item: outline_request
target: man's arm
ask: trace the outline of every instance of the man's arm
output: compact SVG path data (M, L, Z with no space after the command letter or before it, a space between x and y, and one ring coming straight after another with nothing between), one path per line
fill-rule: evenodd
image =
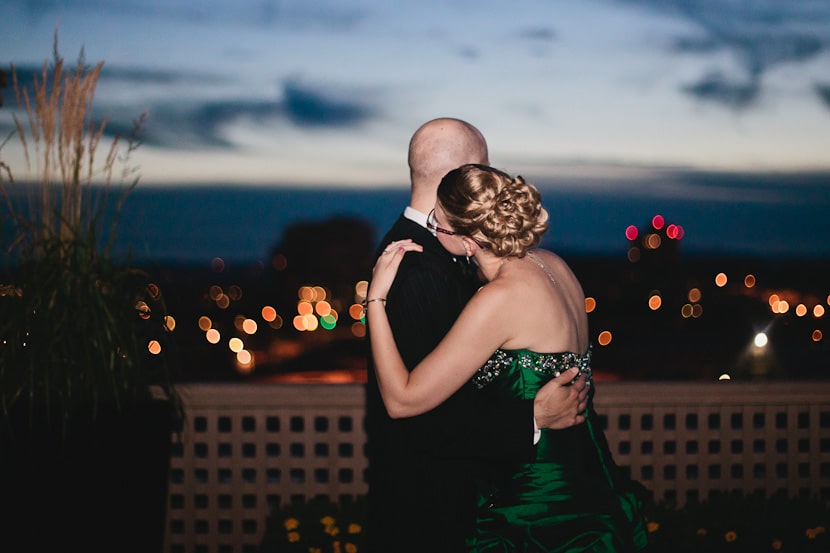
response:
M419 416L398 420L409 449L413 452L442 457L510 458L519 461L528 460L533 453L533 400L489 401L472 383L468 383L435 409ZM411 368L436 347L451 326L475 288L466 284L452 272L459 269L443 256L443 262L451 264L442 266L442 257L425 252L416 256L408 253L402 264L398 278L390 291L386 307L395 340L405 364Z

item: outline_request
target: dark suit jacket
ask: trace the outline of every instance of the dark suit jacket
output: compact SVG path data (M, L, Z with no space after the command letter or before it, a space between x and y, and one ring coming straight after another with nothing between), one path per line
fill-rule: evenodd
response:
M504 463L529 461L533 452L532 400L483 404L482 395L470 382L435 410L416 417L393 420L387 414L378 390L370 351L367 396L367 451L369 458L367 539L369 553L464 552L464 538L471 533L475 519L476 505L475 480L491 471L505 470ZM452 258L428 230L401 216L380 243L382 248L395 239L411 238L424 247L424 252L406 254L387 298L386 309L399 351L410 371L440 342L479 283Z

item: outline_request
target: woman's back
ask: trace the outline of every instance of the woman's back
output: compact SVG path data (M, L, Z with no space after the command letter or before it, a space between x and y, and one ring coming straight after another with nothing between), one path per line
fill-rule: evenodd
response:
M523 258L508 258L497 278L491 284L498 282L501 294L506 294L514 307L508 310L500 323L511 329L502 347L513 350L526 349L542 353L567 351L584 354L588 347L588 323L582 287L566 263L558 256L546 250L531 250Z

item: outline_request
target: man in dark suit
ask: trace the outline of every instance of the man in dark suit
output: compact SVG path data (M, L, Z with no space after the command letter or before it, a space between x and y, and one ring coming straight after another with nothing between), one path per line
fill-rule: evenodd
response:
M563 428L582 422L587 392L583 378L566 387L573 376L567 374L545 386L533 400L487 403L471 382L431 412L412 418L393 420L387 414L380 395L370 354L367 391L368 483L367 549L371 553L459 553L465 550L464 540L474 528L476 509L475 480L509 463L530 461L537 428ZM405 256L387 298L386 311L403 361L410 369L434 349L451 326L480 283L466 260L451 257L426 227L427 214L433 208L440 179L449 171L465 163L489 164L486 140L475 127L459 119L441 118L423 124L412 137L409 149L411 203L381 241L381 247L395 240L410 238L423 246L422 254Z

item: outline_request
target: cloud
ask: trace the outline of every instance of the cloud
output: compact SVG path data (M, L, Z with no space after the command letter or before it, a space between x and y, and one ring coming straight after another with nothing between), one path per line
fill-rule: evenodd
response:
M819 97L827 108L830 109L830 84L815 84L815 90Z
M536 27L534 28L529 28L521 31L519 36L530 40L542 42L553 42L556 38L556 33L554 29L547 27Z
M684 91L698 99L716 102L731 108L740 109L750 106L758 96L760 88L757 79L744 83L730 81L723 75L719 73L713 73L704 77L697 83L683 87Z
M150 145L186 150L202 148L235 149L236 145L226 132L229 127L239 123L273 127L281 122L299 128L328 129L349 129L358 127L376 116L376 110L367 104L364 97L355 98L353 94L332 91L331 87L316 86L302 83L295 79L288 79L281 86L281 96L273 99L240 99L236 96L215 100L195 99L195 94L187 88L221 80L218 76L138 68L114 68L102 73L99 86L127 85L168 89L165 95L175 99L167 101L151 100L147 121L141 133L141 141ZM106 130L107 136L128 135L133 131L134 121L145 110L136 107L134 100L120 103L111 99L109 103L96 102L93 115L96 120L108 119ZM40 78L42 67L24 66L16 69L19 85L31 91L35 76ZM0 122L0 130L4 135L13 129L11 121ZM14 104L13 91L9 91L9 105Z
M262 0L246 4L221 0L207 0L170 2L166 0L75 0L68 2L57 0L21 0L8 2L20 4L30 21L54 18L55 13L65 14L74 13L83 16L91 14L112 14L118 17L154 17L170 21L177 21L192 24L274 28L281 27L294 29L315 27L336 30L352 29L366 17L360 10L340 5L337 1L317 0L313 2L287 2L283 0Z
M826 53L830 45L830 5L809 0L791 0L784 2L773 0L758 0L751 2L728 0L623 0L635 4L693 22L703 35L677 37L670 46L673 51L705 55L726 50L733 54L744 73L734 78L709 75L703 77L699 83L683 88L700 100L716 102L737 109L745 108L758 98L763 75L770 69L781 65L805 62ZM736 84L736 79L743 79L749 82Z
M360 102L349 99L334 98L329 95L293 81L287 81L284 86L284 99L283 108L288 119L298 126L309 127L335 127L340 128L357 126L373 116L373 110Z
M282 99L260 100L229 99L205 102L169 103L151 108L144 141L152 145L183 149L210 148L233 149L237 146L229 139L226 131L230 126L241 123L256 126L273 128L282 122L301 128L332 129L350 129L361 125L376 115L375 111L361 101L346 97L339 97L329 92L322 92L314 87L290 81L283 85ZM112 129L121 133L129 128L121 118L120 123L113 123Z

